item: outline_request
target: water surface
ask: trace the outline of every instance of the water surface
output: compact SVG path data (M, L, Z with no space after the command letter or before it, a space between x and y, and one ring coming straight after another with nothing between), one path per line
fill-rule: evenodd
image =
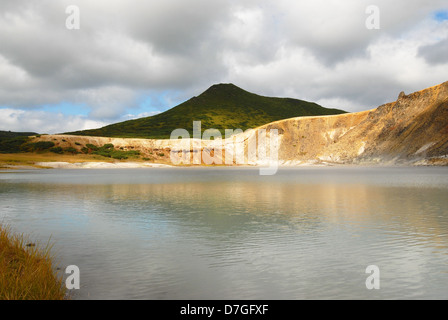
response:
M77 265L81 272L81 288L73 294L76 299L448 299L448 168L309 168L281 169L275 176L260 176L258 169L222 168L149 168L145 169L106 169L9 171L0 173L0 221L9 225L17 232L28 234L32 240L45 244L50 240L59 265L63 270L68 265ZM367 290L365 268L376 264L380 269L380 290Z

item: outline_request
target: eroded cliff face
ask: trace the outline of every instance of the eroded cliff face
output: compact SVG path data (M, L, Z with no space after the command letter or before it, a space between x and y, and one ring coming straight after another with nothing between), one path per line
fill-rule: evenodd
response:
M278 129L283 132L279 154L279 159L291 164L299 162L320 161L343 163L405 163L428 164L446 164L448 152L448 82L407 95L401 93L397 101L383 105L375 109L367 111L335 116L287 119L266 125L263 129Z
M262 164L263 161L251 161L249 143L262 130L266 130L269 138L270 130L277 129L278 159L281 165L297 165L311 163L378 164L448 164L448 82L439 85L407 95L401 93L397 101L383 105L375 109L356 113L331 116L301 117L277 121L238 135L230 140L200 141L201 148L212 149L218 146L233 147L235 143L245 151L245 164ZM88 143L100 146L109 143L123 150L138 150L145 156L151 157L156 161L169 162L171 149L182 150L193 155L193 141L186 143L180 148L179 140L154 140L109 138L61 135L47 135L35 139L53 141L62 147L78 147ZM216 157L224 158L224 151Z

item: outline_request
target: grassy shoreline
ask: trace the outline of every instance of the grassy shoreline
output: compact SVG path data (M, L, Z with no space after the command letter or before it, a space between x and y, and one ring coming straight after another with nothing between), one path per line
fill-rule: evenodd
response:
M66 291L62 276L58 276L55 270L50 253L50 248L47 244L46 248L40 249L33 243L27 243L23 235L18 235L12 234L10 228L0 225L0 300L65 300L67 297Z
M0 170L11 169L50 169L51 167L45 166L45 163L57 163L78 164L99 163L116 164L118 168L120 164L134 163L159 165L171 165L168 160L154 161L147 161L141 158L121 160L114 159L92 154L77 154L73 155L69 154L63 154L61 155L48 152L46 153L0 153Z
M0 168L5 169L18 166L34 168L43 168L40 166L36 165L36 163L43 162L66 162L70 163L89 162L114 162L114 160L97 155L85 155L81 154L75 155L60 155L52 153L5 153L0 155Z

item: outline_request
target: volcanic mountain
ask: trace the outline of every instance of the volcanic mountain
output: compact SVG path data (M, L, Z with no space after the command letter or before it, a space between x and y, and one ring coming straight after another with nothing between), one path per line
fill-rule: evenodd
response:
M212 86L200 95L189 100L165 112L152 116L118 123L106 126L102 128L66 133L72 135L130 138L165 139L169 139L172 131L178 128L186 129L192 134L193 121L201 121L202 131L209 129L219 129L223 135L225 129L240 129L245 130L258 127L271 122L295 117L343 114L346 111L335 109L327 109L315 103L289 98L277 98L261 96L244 90L232 84L218 84Z

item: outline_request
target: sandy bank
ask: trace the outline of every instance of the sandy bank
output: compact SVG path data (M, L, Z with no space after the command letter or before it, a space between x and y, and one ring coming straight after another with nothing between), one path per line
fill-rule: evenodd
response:
M60 162L37 162L36 165L42 167L46 168L63 169L102 169L125 168L149 168L153 167L157 168L172 167L172 166L164 164L159 164L147 162L118 162L114 163L104 162L82 162L78 163Z

